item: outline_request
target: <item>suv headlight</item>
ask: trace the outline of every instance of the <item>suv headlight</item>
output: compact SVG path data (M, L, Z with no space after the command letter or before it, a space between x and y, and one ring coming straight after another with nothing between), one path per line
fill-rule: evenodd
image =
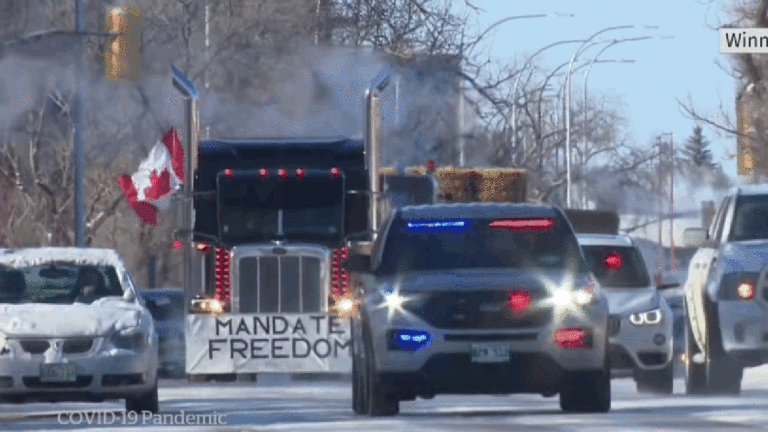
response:
M634 313L629 316L629 319L632 324L637 326L648 325L660 325L663 321L663 314L660 308L651 310L639 313Z

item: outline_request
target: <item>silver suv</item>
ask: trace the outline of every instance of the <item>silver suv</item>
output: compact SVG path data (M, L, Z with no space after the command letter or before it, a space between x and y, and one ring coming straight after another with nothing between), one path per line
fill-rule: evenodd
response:
M694 227L684 232L686 245L699 248L691 261L685 286L686 326L686 393L740 393L744 368L768 364L768 184L733 189L721 202L709 230Z
M671 394L673 390L673 327L674 317L672 311L652 280L638 248L632 239L625 235L582 234L577 236L587 259L591 264L593 273L599 281L608 300L610 313L609 326L611 370L613 376L634 376L638 391Z
M539 393L549 397L560 393L560 405L564 411L605 412L610 409L611 396L607 346L608 305L597 280L591 274L569 222L559 209L549 206L514 204L452 204L404 207L393 211L375 246L370 267L351 263L358 283L359 315L352 320L353 353L353 407L355 412L371 415L397 415L400 401L443 394Z

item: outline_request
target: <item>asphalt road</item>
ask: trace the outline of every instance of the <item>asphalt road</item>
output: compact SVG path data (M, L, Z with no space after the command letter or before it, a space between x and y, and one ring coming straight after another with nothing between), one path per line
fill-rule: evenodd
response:
M691 397L683 395L683 380L676 379L674 395L662 397L638 394L631 379L613 379L613 409L607 414L564 414L559 408L558 399L531 395L493 396L438 396L433 399L401 403L401 414L395 418L375 419L354 415L351 409L351 388L348 381L309 381L293 382L274 378L257 383L221 383L198 385L179 380L161 381L160 398L162 417L125 418L122 403L87 404L83 403L0 405L0 430L72 430L109 431L120 429L155 431L375 431L526 431L537 430L560 431L713 431L768 430L768 366L746 370L742 395L734 397L711 396ZM197 421L208 425L194 425Z

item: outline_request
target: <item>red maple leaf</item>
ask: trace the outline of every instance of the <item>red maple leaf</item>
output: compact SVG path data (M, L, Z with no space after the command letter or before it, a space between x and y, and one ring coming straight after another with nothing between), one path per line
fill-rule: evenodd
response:
M171 180L169 171L165 168L160 175L157 174L157 170L153 170L150 177L151 186L145 189L144 193L147 200L157 200L171 192Z

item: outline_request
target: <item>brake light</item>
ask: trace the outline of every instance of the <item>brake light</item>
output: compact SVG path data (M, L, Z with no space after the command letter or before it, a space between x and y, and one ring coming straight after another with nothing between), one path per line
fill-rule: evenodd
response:
M227 304L230 300L231 287L230 282L230 255L228 250L221 248L216 248L216 268L215 272L216 288L216 299Z
M615 253L607 254L605 261L605 265L609 268L613 270L618 270L622 268L623 264L623 260L620 255Z
M591 338L589 332L576 328L569 328L557 331L554 337L554 341L559 347L571 349L576 348L587 348L591 347Z
M430 172L434 172L436 169L436 164L434 160L429 160L427 164L427 171Z
M504 229L514 231L528 231L526 232L535 231L549 231L555 226L555 219L545 218L538 218L536 219L501 219L493 221L488 225L492 228L497 229Z
M515 313L520 313L524 312L529 309L532 299L531 295L527 291L519 290L517 291L513 291L508 293L508 298L506 306L512 308Z
M262 168L260 171L260 175L262 179L267 179L269 175L268 171L266 168Z
M211 248L211 246L207 244L203 243L198 243L196 246L197 250L201 253L205 253L203 254L210 252Z
M226 179L231 180L234 178L234 170L230 168L226 169L225 170L225 175Z
M333 293L333 297L337 299L346 294L349 293L349 274L345 264L349 257L349 253L348 248L344 247L339 249L334 250L332 263L331 274Z
M337 168L335 167L331 169L331 174L333 177L334 178L339 178L340 174L340 170Z
M755 298L755 287L753 283L744 282L739 285L737 289L738 294L741 299L748 300Z
M287 178L287 170L282 168L278 170L278 175L281 180L283 180Z
M172 245L175 250L181 250L183 247L183 242L177 240L175 241L174 241Z
M297 177L300 179L304 178L305 174L305 170L302 168L298 168L296 171Z

